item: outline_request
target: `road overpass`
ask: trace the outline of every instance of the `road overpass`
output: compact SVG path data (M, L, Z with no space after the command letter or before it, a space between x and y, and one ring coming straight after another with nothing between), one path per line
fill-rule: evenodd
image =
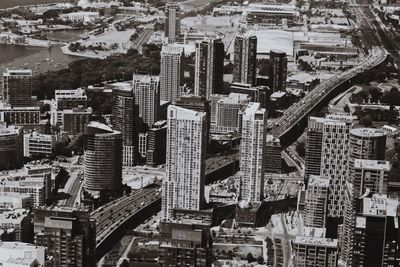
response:
M328 101L354 84L358 77L366 71L374 68L384 63L387 58L387 54L386 50L380 47L373 47L365 61L361 62L358 66L340 73L326 80L320 84L310 92L300 101L288 108L284 113L271 127L270 134L280 138L281 143L283 147L286 147L293 143L303 132L307 124L307 118L310 113L320 107L328 103Z

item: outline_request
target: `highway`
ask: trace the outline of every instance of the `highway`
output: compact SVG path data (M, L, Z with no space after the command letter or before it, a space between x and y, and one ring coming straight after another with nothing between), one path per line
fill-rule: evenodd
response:
M96 221L96 242L97 246L107 238L111 233L128 220L134 215L153 203L160 200L161 196L160 195L161 190L158 186L153 188L146 188L138 190L134 192L127 196L122 197L107 204L92 212L90 217Z
M137 38L133 41L131 46L132 48L138 50L140 54L142 50L142 45L147 43L152 34L153 34L154 30L150 28L144 28Z
M366 60L356 67L338 74L329 79L326 80L320 84L310 92L300 101L288 108L284 113L273 125L270 133L276 137L280 137L288 131L295 125L320 103L323 99L329 95L336 87L353 78L357 75L364 72L366 69L370 69L382 63L387 58L387 53L382 47L373 47L372 50Z

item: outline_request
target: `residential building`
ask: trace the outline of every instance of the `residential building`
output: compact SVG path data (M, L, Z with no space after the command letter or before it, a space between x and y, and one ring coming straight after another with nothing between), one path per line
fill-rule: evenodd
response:
M308 122L306 147L305 164L305 182L307 185L310 175L320 175L321 171L321 162L322 148L323 126L326 120L325 118L315 117L309 117Z
M160 107L159 76L133 75L133 90L135 97L135 105L137 105L139 109L138 116L142 119L143 123L150 127L158 120L158 116Z
M271 50L270 53L270 62L271 66L270 71L270 76L269 76L271 84L271 88L273 92L281 91L285 91L286 89L287 71L287 56L285 52L275 50Z
M176 101L181 95L181 87L183 83L184 68L183 67L184 49L181 47L173 44L163 45L161 53L160 74L160 96L161 100L166 101Z
M319 176L311 175L308 184L305 197L304 225L308 227L315 227L322 228L326 227L326 219L327 213L328 197L329 185L330 181Z
M243 113L242 132L242 137L240 149L240 166L241 174L240 199L248 202L261 201L264 199L264 186L265 164L265 156L267 124L267 117L266 110L261 108L259 103L251 102L246 108Z
M269 96L270 92L269 88L266 86L254 86L250 84L234 82L230 86L230 92L233 93L245 94L249 95L252 102L257 102L261 104L261 108L267 108L267 96Z
M178 41L180 34L180 30L181 26L180 23L180 8L178 3L174 2L167 2L165 6L165 36L168 40L169 43L174 43Z
M146 165L152 166L154 167L165 163L166 157L166 149L167 127L167 121L157 121L153 126L148 132L147 143L147 148Z
M328 216L334 218L342 218L344 210L344 191L345 183L348 178L348 168L350 133L351 128L352 130L352 120L332 120L328 119L323 125L322 147L321 164L321 177L330 180L328 212Z
M282 151L283 149L280 143L280 139L276 138L272 135L267 134L266 139L266 158L265 160L266 164L265 171L268 173L281 173L282 171Z
M113 130L109 127L98 122L92 121L87 126L84 150L84 181L83 186L88 192L97 197L99 197L100 192L108 193L112 196L120 196L122 185L122 136L121 132Z
M238 35L235 37L234 50L234 63L233 78L233 82L237 82L241 83L250 84L254 86L256 85L257 55L257 36Z
M177 208L181 209L196 210L200 210L204 201L205 163L207 141L206 137L207 123L206 113L204 113L172 105L168 107L167 136L166 178L164 179L163 186L162 208L163 218L167 219L171 217L172 210Z
M42 207L34 209L34 229L36 244L47 248L48 257L52 257L53 266L90 267L96 266L96 237L95 220L90 217L90 211L86 209L53 206L51 207Z
M307 267L311 266L328 267L336 267L338 262L337 251L338 247L338 243L336 239L318 237L300 236L296 236L293 242L294 257L293 261L293 265L297 267Z
M375 194L371 198L365 197L360 200L360 209L357 213L355 224L353 253L352 266L397 266L400 252L399 247L400 237L399 239L398 214L399 204L397 199L390 199L385 195Z
M32 102L32 70L20 70L8 70L3 73L3 99L12 107L27 107L31 106Z
M168 221L161 221L160 226L160 239L159 248L160 254L159 261L159 265L164 267L171 266L196 266L212 267L211 248L211 243L210 224L205 223L202 221L187 219L180 220Z
M0 123L0 171L20 168L23 164L23 137L22 128L18 126L6 126L6 124Z
M123 166L127 167L131 167L137 165L138 151L138 146L139 136L138 138L139 126L138 109L135 105L135 94L134 96L132 85L126 83L122 84L120 83L117 85L114 84L113 89L113 102L112 115L111 119L114 129L121 132L123 141Z
M214 123L211 123L211 132L214 133L223 134L235 132L239 132L239 128L240 122L239 112L241 111L249 104L250 100L248 95L244 94L231 93L227 97L226 95L217 98L219 99L215 101L211 101L213 109L212 110L211 118L214 118Z
M225 51L224 50L224 45L221 39L206 39L208 40L203 40L196 43L195 52L195 80L194 91L195 95L200 96L204 96L208 100L211 94L218 94L222 92L223 86L223 67Z
M87 108L87 96L84 90L80 88L76 89L66 90L55 90L55 97L51 104L51 112L50 110L51 117L50 122L51 120L51 125L62 125L63 121L63 110L69 110L78 108L83 109Z

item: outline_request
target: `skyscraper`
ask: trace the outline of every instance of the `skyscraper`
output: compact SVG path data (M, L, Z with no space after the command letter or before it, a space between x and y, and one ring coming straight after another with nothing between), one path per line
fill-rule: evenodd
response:
M3 99L12 107L24 107L31 106L32 90L32 70L7 70L3 75Z
M305 182L307 185L310 175L320 175L321 171L321 158L322 146L323 126L326 119L318 117L309 117L308 121L307 138L306 146L305 175Z
M135 98L132 86L127 84L128 85L114 87L113 92L112 124L116 130L121 132L123 141L123 166L134 166L137 164L138 138L138 111L135 105Z
M171 217L173 208L193 210L200 210L202 205L204 196L205 170L205 162L207 141L206 138L207 120L205 112L200 112L172 105L168 107L167 136L167 149L166 172L166 177L163 183L163 189L162 208L163 216L166 220Z
M167 37L169 43L173 43L176 42L179 37L180 33L180 26L181 28L179 15L180 9L179 4L174 2L167 2L165 6L165 16L166 14L165 23L165 37Z
M344 210L344 187L345 183L348 178L348 163L349 153L350 131L352 127L352 122L350 118L349 120L328 120L324 122L323 129L322 144L321 167L321 177L330 180L328 212L328 216L334 218L342 218Z
M235 37L234 50L234 60L233 81L241 83L250 84L254 86L256 85L257 45L257 36L249 36L239 35Z
M356 217L357 213L358 199L365 194L372 194L376 193L383 194L387 194L387 186L390 167L389 162L384 161L385 157L386 137L386 132L380 129L366 128L359 128L350 130L350 154L348 164L349 178L344 187L345 199L344 224L341 239L342 248L340 257L343 262L350 264L353 259L353 248L355 244L355 231L357 222Z
M266 110L261 108L259 103L251 102L243 112L242 133L240 156L241 183L240 190L240 199L247 201L261 201L264 197L264 186L265 164L265 155L267 123L267 117Z
M137 105L139 110L138 115L149 128L158 120L158 116L160 107L159 76L137 75L133 75L133 90L135 97L135 105Z
M181 94L181 88L183 76L183 62L184 52L183 48L176 45L173 45L164 45L162 48L161 55L160 78L160 88L161 100L166 101L175 101Z
M287 68L287 56L285 52L275 50L271 50L270 53L270 58L271 70L270 74L271 88L273 92L280 91L284 91L286 90Z
M92 121L87 125L84 149L84 188L93 195L98 196L102 192L110 194L112 196L117 196L120 194L122 185L122 136L121 132L112 130L111 128L98 122Z
M327 207L328 199L329 181L328 179L324 179L318 176L311 175L309 181L308 186L306 191L305 202L305 211L304 222L305 226L310 227L315 227L324 228L326 223Z
M206 39L208 40L203 40L196 43L195 52L196 50L195 63L195 84L194 89L195 95L201 96L205 96L208 101L211 94L217 94L222 92L223 86L223 70L224 56L225 54L224 49L224 45L221 39Z

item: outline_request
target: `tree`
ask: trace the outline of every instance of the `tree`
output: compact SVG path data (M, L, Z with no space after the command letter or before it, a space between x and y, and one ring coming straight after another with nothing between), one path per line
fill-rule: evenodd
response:
M359 123L364 126L367 127L372 126L373 122L373 120L370 115L366 115L360 119Z
M248 263L254 262L255 260L255 259L250 251L246 256L245 261L246 259Z
M349 113L350 113L350 107L346 104L343 108L344 112Z
M260 257L257 257L257 263L261 265L262 264L264 264L264 258L262 256L258 256Z

